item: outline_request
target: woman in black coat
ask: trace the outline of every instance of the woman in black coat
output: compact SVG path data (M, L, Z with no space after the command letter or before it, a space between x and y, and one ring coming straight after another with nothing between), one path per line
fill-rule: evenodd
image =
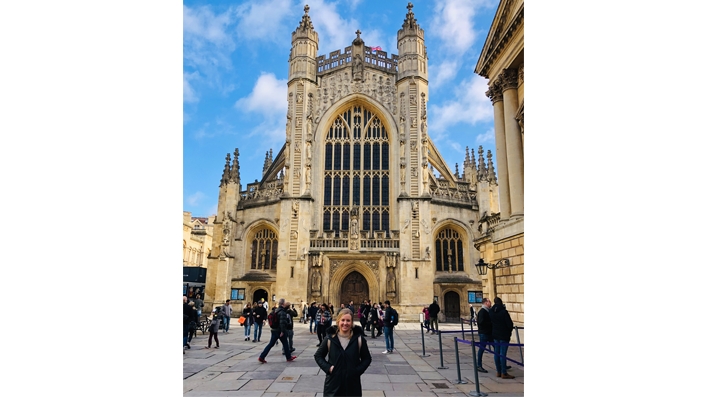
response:
M337 325L331 326L327 331L327 336L314 355L317 364L326 374L324 386L324 397L333 396L362 396L361 376L371 364L371 356L365 339L363 335L363 329L358 325L353 325L353 314L348 308L340 310L336 320Z

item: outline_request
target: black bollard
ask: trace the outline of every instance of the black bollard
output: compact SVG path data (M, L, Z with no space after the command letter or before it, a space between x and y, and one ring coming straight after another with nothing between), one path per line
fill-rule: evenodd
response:
M478 365L477 364L477 360L475 347L475 343L474 332L472 335L472 353L473 359L474 373L476 388L476 392L470 392L469 395L477 397L482 396L487 396L489 395L480 391L479 375L477 369Z
M436 367L439 369L448 369L448 367L445 367L443 363L443 353L442 348L441 331L439 330L437 330L438 335L439 339L440 360L440 367Z
M422 346L422 357L428 357L431 355L427 355L425 352L425 341L424 330L424 326L425 325L421 324L421 328Z
M523 355L523 351L519 335L518 327L516 326L514 327L517 340L517 343L521 346L517 346L519 347L519 349L521 360L522 365L524 364Z
M461 331L462 339L465 340L464 331L464 321L461 317Z
M455 348L456 362L457 371L458 377L458 381L454 383L459 384L467 384L467 382L463 380L462 381L461 375L459 358L458 345L458 338L454 337Z

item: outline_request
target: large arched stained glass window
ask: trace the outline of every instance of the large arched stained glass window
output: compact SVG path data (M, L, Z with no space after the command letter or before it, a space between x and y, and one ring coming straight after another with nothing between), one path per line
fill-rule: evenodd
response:
M277 262L277 253L278 239L276 233L269 229L265 228L256 233L251 243L251 269L266 270L275 270Z
M354 105L339 113L332 123L325 139L325 154L323 190L323 230L344 231L349 230L350 212L353 207L358 207L360 211L360 230L373 231L386 231L389 236L389 140L386 128L378 116L361 105Z
M436 271L464 271L463 256L463 242L459 233L452 228L448 227L441 230L438 234L435 241L436 267Z

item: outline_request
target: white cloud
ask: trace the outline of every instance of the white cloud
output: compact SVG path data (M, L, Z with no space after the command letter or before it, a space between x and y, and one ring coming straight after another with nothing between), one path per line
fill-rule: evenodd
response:
M205 194L199 191L187 197L187 203L192 206L198 206L201 200L205 198L206 196Z
M444 46L457 55L461 55L467 51L474 43L478 37L478 33L474 28L473 18L479 8L488 6L488 1L484 0L446 0L437 2L434 8L434 15L431 24L431 30L438 33Z
M285 117L287 106L287 79L277 79L274 74L263 72L259 76L251 93L246 97L240 99L236 102L235 107L246 112L250 112L257 113L272 117Z
M476 136L475 142L478 144L485 144L490 143L494 144L495 138L495 132L493 128L492 128L481 134Z
M446 82L454 79L457 73L458 69L458 62L456 61L444 60L439 66L431 65L429 67L429 86L435 88L442 86Z
M235 11L238 21L238 35L243 38L251 40L258 39L276 42L280 41L283 32L290 28L281 21L294 13L291 0L273 0L265 1L259 0L257 1L251 1L240 6Z
M362 25L355 19L345 20L336 9L337 3L327 3L322 0L310 0L308 3L310 7L309 14L311 17L314 28L319 34L319 55L325 54L339 49L341 50L350 45L355 37L355 31L359 29L362 30ZM365 40L368 46L367 40Z
M183 76L183 93L184 97L183 99L185 103L196 103L199 101L199 97L198 97L190 83L190 80L199 78L198 72L188 73L185 72Z
M264 116L260 124L254 127L247 136L259 139L263 139L261 143L272 145L283 142L285 138L285 127L287 107L287 79L276 79L274 74L263 72L259 77L251 93L247 96L238 100L235 104L235 108L247 113L252 113Z
M198 71L202 81L211 86L225 92L233 89L226 83L222 83L221 71L231 69L230 55L235 49L235 43L233 39L234 31L234 23L233 12L230 8L220 13L214 12L210 6L202 6L191 8L184 6L183 11L184 24L183 41L184 68ZM199 88L193 79L189 79L189 88L191 92L191 98L198 97Z
M480 76L474 76L470 78L463 80L454 91L453 100L444 103L440 105L430 105L429 110L430 115L429 118L430 122L429 129L431 133L443 136L447 128L460 123L474 125L480 122L487 122L493 120L493 113L492 104L485 94L487 90L487 80Z

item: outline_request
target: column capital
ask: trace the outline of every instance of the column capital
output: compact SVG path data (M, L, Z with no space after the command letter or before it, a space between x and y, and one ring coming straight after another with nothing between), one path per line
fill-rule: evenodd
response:
M488 91L486 91L485 95L491 100L493 105L497 102L503 100L502 90L500 85L499 84L497 80L489 85Z
M503 91L511 89L516 89L518 86L518 76L517 69L505 69L498 77L497 81L501 86Z

